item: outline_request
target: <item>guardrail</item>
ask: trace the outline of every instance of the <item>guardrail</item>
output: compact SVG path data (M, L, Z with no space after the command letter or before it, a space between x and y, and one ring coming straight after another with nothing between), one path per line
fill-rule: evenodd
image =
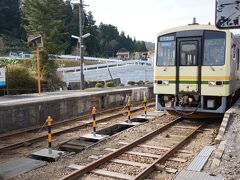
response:
M105 68L116 67L123 66L131 64L132 65L139 65L148 66L152 66L152 63L147 61L139 60L131 60L127 61L116 61L113 63L114 62L104 64L88 65L83 67L84 71L84 72L92 70L96 70ZM75 66L77 67L66 67L58 68L57 71L63 73L63 74L68 73L77 72L81 70L80 66Z
M28 54L23 52L17 53L13 52L9 52L9 57L12 58L16 58L20 59L25 58L31 58L35 56L32 54Z
M102 62L114 62L118 61L122 62L122 60L116 59L99 58L96 57L84 57L85 60L95 61ZM79 56L67 55L53 55L54 57L59 58L66 59L79 60L80 58Z

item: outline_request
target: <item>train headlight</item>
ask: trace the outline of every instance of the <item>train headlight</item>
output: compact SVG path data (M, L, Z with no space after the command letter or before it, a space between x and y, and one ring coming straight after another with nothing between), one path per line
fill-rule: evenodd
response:
M208 81L208 85L211 86L222 86L223 85L223 81Z
M164 85L168 85L169 83L169 81L167 80L163 80L162 83Z
M193 98L191 97L189 97L188 100L189 103L192 103L193 102Z
M169 83L169 81L167 80L157 80L154 82L160 85L168 85Z

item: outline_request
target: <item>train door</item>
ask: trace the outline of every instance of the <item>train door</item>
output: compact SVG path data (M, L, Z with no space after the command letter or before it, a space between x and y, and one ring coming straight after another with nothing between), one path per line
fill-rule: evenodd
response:
M177 41L177 58L176 79L176 93L179 94L200 94L201 90L201 47L201 38L195 37L197 38L178 38Z

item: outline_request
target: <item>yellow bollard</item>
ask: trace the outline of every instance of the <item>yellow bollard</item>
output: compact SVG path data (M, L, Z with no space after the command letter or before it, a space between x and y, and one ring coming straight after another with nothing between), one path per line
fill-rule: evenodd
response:
M147 118L147 99L145 95L144 100L144 107L145 119Z
M51 129L53 118L52 120L51 116L48 116L47 120L48 124L48 146L49 154L52 154L52 143L51 145L52 142L52 138Z
M131 101L129 97L128 102L128 122L130 125L131 121L131 110L130 112L131 106Z
M96 136L96 127L97 123L96 122L96 115L97 111L95 107L95 105L92 109L93 123L93 135Z

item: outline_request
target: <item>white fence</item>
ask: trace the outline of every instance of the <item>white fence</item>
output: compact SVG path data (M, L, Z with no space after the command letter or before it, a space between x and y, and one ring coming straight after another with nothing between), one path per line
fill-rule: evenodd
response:
M93 57L84 57L85 60L95 61L108 63L109 62L115 62L117 61L122 62L122 60L114 59L99 58ZM79 56L67 55L52 55L55 57L65 59L79 60L80 58Z
M153 67L151 63L146 61L138 60L132 60L130 61L117 61L105 64L100 64L84 66L84 72L85 80L89 81L108 80L112 78L120 78L122 83L126 85L128 81L153 81ZM63 81L68 82L74 82L79 81L80 77L80 68L79 66L77 67L73 67L59 68L58 70L63 76Z
M35 56L32 54L27 54L23 52L17 53L13 52L9 52L9 57L12 58L16 58L18 59L21 58L19 59L24 58L31 58Z
M137 60L131 60L129 61L117 61L104 64L102 64L88 65L83 67L84 69L84 71L94 70L95 68L95 70L104 68L117 67L125 65L133 64L135 65L139 65L152 66L152 63L147 61ZM58 71L63 73L64 74L70 72L75 72L80 71L80 66L75 66L77 67L70 67L58 68Z

